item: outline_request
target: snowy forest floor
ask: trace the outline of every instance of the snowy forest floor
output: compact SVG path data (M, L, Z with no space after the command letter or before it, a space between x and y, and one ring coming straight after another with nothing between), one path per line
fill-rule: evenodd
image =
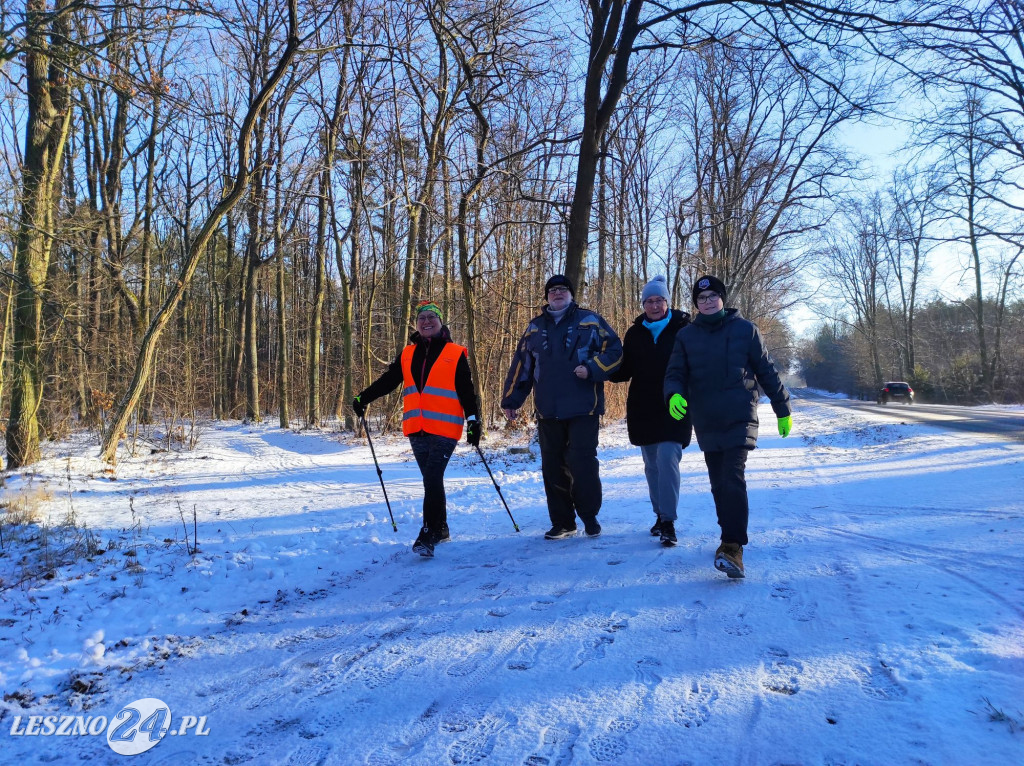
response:
M695 443L684 452L676 548L663 548L647 532L653 520L639 450L627 444L624 423L606 423L599 446L604 494L601 537L544 541L547 517L537 453L509 454L500 434L482 445L522 532L517 534L476 452L460 444L446 474L452 539L427 560L409 551L420 524L421 481L405 438L373 439L399 530L393 532L367 443L342 432L281 430L268 424L208 423L196 449L124 458L114 470L98 461L95 433L48 445L43 462L6 477L0 523L0 738L4 763L123 762L102 735L28 736L31 715L113 720L132 701L155 697L172 713L172 731L129 763L420 764L563 764L943 764L1019 762L1024 746L1024 497L1024 444L901 423L897 409L880 415L806 399L795 401L794 434L786 440L776 437L771 409L762 404L762 440L748 462L751 518L746 580L731 581L711 567L718 534L703 461ZM205 717L205 736L177 730L184 716Z

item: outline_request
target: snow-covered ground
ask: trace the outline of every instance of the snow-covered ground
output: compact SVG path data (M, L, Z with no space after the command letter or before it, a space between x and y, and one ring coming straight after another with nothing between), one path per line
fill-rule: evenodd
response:
M900 423L897 411L879 415L805 399L796 403L793 436L782 441L766 405L761 443L747 464L752 511L746 580L730 581L711 567L718 536L703 461L695 445L684 452L678 547L664 549L647 533L652 520L639 451L628 444L622 422L602 429L603 535L543 541L548 522L536 453L516 456L486 437L486 452L522 532L517 534L476 453L461 445L447 470L451 538L430 561L408 549L419 527L420 474L402 437L374 438L399 532L393 532L367 444L346 434L283 431L270 425L209 424L194 452L160 452L123 460L113 471L99 462L94 437L48 446L44 462L6 479L4 500L34 507L36 524L18 527L1 511L0 600L0 750L3 763L73 762L125 763L102 735L81 734L91 724L157 744L128 763L419 764L911 764L1020 763L1024 754L1024 444ZM167 736L145 702L137 720L121 710L142 699L162 700L172 716ZM75 734L42 736L48 723L32 716L50 716L51 731L66 721ZM29 577L46 557L55 567L49 580Z

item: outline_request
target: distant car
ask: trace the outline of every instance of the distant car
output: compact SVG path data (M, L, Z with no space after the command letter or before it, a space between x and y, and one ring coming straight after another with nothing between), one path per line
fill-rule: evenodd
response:
M902 401L909 405L914 404L914 391L908 383L904 382L889 382L884 384L883 388L879 391L877 399L878 404L884 405L893 401Z

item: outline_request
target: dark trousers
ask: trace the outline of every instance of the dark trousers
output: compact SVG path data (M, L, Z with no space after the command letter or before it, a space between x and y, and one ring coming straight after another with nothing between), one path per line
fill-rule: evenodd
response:
M457 443L456 439L425 433L409 435L409 440L423 479L424 492L423 505L423 524L432 530L438 530L442 525L447 523L446 510L446 497L444 485L444 473Z
M599 415L561 419L538 419L538 433L542 464L542 473L550 519L553 525L571 528L576 527L576 515L585 520L596 517L601 507L602 493L597 455Z
M707 468L721 533L721 541L744 545L748 543L747 530L749 510L745 478L745 466L749 450L744 447L736 447L718 451L708 451L703 453Z

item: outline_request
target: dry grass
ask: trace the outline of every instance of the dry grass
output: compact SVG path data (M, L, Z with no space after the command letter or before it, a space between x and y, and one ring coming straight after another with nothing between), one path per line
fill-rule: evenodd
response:
M103 550L96 536L87 526L79 524L72 509L59 524L51 524L44 509L53 502L53 495L44 488L28 488L18 492L8 492L0 503L0 557L11 555L16 563L6 578L0 575L0 589L15 587L30 587L40 581L54 579L59 568L68 566L83 558L90 559Z

